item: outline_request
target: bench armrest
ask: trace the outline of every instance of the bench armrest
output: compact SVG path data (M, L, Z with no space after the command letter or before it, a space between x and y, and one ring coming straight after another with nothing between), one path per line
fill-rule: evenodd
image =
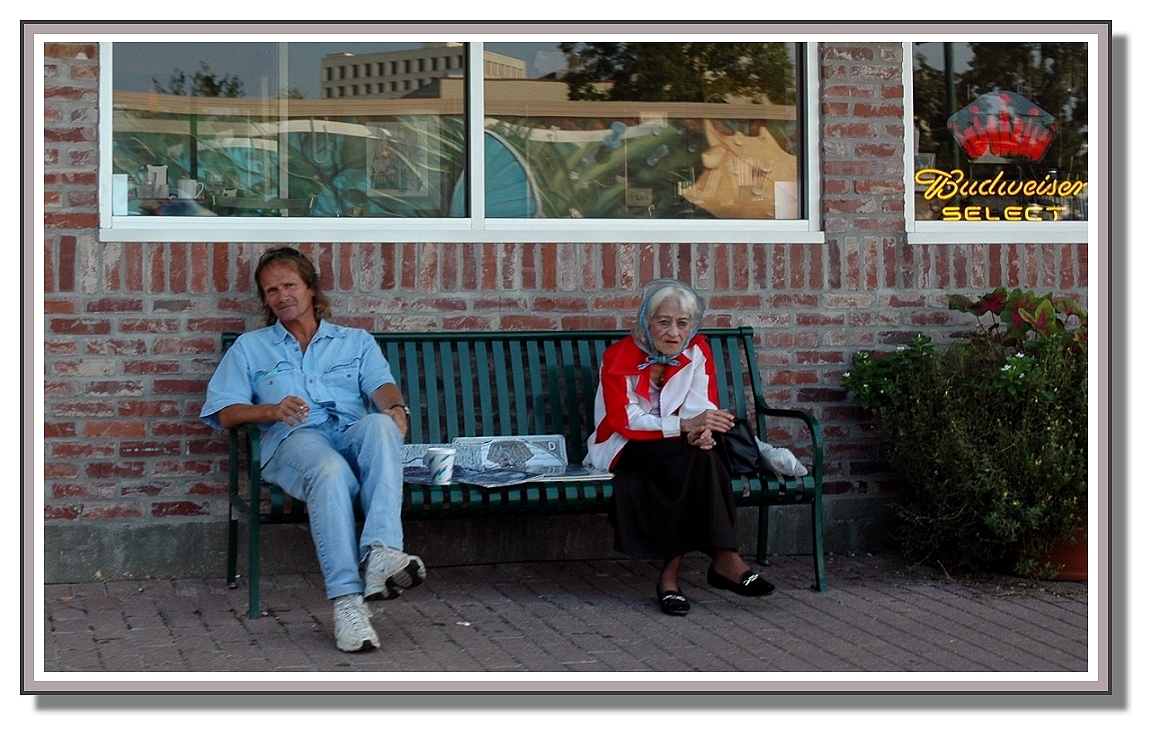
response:
M812 475L817 486L822 485L823 449L823 438L819 423L813 415L806 411L795 409L786 409L771 407L757 394L755 403L757 414L772 417L798 419L804 422L809 432L812 450Z

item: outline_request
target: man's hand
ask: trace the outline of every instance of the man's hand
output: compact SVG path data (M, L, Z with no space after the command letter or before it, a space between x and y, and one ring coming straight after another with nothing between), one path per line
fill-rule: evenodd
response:
M371 394L371 398L379 411L391 417L396 423L403 435L407 436L409 426L407 416L401 405L405 403L403 396L395 383L388 383L379 387Z
M253 405L247 404L234 404L226 407L219 412L219 420L222 428L230 428L248 424L262 424L281 421L292 426L303 424L309 415L309 406L301 397L289 396L278 403Z
M296 426L305 423L310 412L310 406L301 398L291 394L274 406L273 421L280 421L292 426Z
M382 411L392 418L396 423L402 434L407 437L408 429L408 421L407 414L399 404L388 409Z

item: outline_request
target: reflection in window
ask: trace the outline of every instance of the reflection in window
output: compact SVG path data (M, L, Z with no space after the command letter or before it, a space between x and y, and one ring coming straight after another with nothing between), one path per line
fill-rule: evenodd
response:
M916 220L971 221L1026 221L1088 220L1088 49L1086 43L1037 42L1019 43L989 42L957 43L915 43L913 72Z
M463 94L418 93L418 98L407 97L392 84L389 91L364 96L358 85L342 85L339 79L359 77L360 65L404 63L441 56L447 47L463 48L461 44L273 43L114 43L113 173L126 176L128 205L113 204L114 213L133 215L448 217L451 193L462 186L465 164Z
M488 217L707 219L798 219L801 213L798 197L800 128L797 112L798 45L785 43L490 43L485 45L485 194ZM455 195L453 211L460 211L462 196Z

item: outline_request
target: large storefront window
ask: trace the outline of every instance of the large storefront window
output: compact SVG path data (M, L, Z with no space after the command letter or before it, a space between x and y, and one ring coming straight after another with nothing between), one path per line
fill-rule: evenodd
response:
M114 43L112 173L113 214L250 217L445 217L464 214L450 211L452 192L464 181L464 95L439 93L446 83L463 81L467 47L458 43L268 43Z
M558 43L491 43L484 46L508 61L485 65L485 178L488 217L651 219L791 219L800 218L798 149L802 144L797 114L798 45L789 43L697 43L564 42Z
M1090 193L1088 146L1088 44L1073 42L926 42L913 44L913 78L915 177L915 221L1035 223L1088 220Z
M805 217L805 129L799 93L805 61L799 43L590 43L568 42L486 43L477 56L463 43L373 43L332 41L323 43L119 42L112 44L111 216L169 216L456 219L475 217L470 181L483 181L484 219L662 219L799 221ZM470 58L484 67L479 88L468 77ZM483 97L469 117L471 94Z

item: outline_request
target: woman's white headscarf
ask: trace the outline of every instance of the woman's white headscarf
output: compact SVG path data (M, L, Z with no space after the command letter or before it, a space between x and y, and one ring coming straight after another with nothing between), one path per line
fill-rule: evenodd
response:
M680 364L677 359L698 331L703 317L705 306L699 294L688 284L678 279L665 278L654 280L647 284L642 291L640 308L632 334L635 342L648 357L646 361L639 366L641 370L655 363L674 365ZM653 312L670 295L677 295L681 303L690 306L685 311L691 318L691 331L684 340L684 346L676 354L668 355L659 352L652 338L650 318Z

